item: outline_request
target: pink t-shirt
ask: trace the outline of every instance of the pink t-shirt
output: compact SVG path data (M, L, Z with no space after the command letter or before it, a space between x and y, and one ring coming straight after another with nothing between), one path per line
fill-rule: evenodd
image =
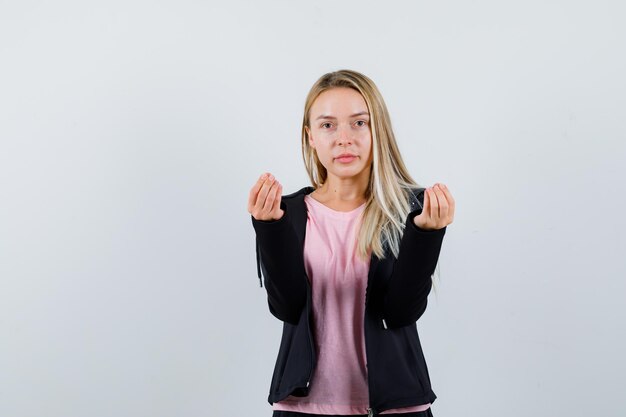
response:
M363 261L357 255L357 234L365 204L347 212L333 210L307 194L304 198L308 211L308 216L303 253L306 271L312 286L313 314L313 332L317 355L317 364L312 376L309 395L305 397L290 396L273 404L273 410L282 410L316 414L366 414L369 402L364 331L365 294L370 261ZM428 409L430 404L386 410L380 414L417 412Z

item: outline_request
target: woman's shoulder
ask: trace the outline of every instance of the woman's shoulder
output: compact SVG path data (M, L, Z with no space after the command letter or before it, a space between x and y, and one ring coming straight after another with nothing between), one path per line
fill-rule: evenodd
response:
M410 189L410 200L411 210L419 209L423 208L423 201L425 188L420 186L412 186ZM316 189L311 186L304 186L298 190L288 194L282 195L281 198L283 200L290 200L299 198L303 199L305 195L312 193Z
M298 190L289 194L283 195L280 197L284 200L285 199L291 199L295 198L300 197L304 198L304 195L310 194L315 189L311 186L305 186Z

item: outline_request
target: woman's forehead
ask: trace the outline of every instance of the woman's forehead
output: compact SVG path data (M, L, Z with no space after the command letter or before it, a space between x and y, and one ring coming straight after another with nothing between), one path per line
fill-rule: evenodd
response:
M365 101L359 92L349 88L334 88L325 91L318 96L311 107L311 117L314 119L330 119L346 117L353 117L369 115L368 109Z

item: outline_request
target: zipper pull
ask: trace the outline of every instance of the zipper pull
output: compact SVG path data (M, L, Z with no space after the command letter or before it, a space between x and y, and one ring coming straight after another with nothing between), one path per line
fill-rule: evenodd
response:
M367 407L369 408L367 408L368 413L368 417L372 417L374 416L374 412L373 412L372 408Z
M385 319L383 317L382 322L384 329L388 329Z

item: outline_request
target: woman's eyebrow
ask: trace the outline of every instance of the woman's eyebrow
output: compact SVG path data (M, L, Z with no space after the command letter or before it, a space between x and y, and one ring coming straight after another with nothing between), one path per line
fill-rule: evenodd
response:
M320 115L320 116L315 119L315 120L326 119L331 119L335 120L336 118L332 116L328 115ZM351 115L348 117L354 117L362 115L368 115L369 117L369 112L365 111L363 111Z

